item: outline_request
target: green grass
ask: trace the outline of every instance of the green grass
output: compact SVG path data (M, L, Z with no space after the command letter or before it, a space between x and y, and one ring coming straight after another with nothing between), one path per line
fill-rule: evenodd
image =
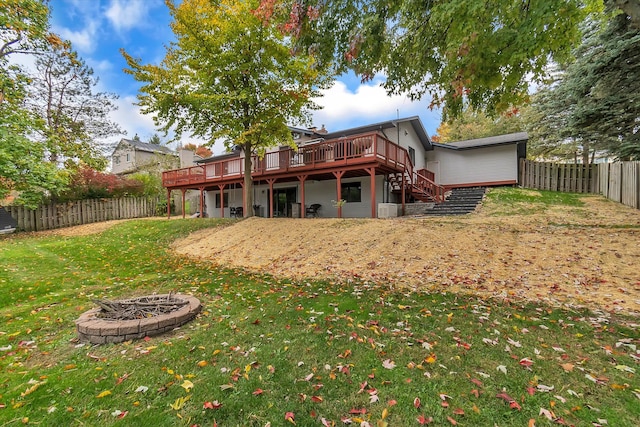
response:
M532 214L542 212L551 206L566 206L579 208L585 205L581 199L588 196L584 194L556 192L539 190L528 190L504 187L493 189L487 193L487 201L495 205L497 209L492 213L495 215Z
M419 426L418 416L433 417L433 425L451 425L448 417L465 426L525 426L534 418L537 426L558 425L539 413L543 407L568 424L589 426L601 419L614 426L637 426L640 419L640 384L637 375L640 339L635 320L566 310L508 300L486 301L473 296L444 293L404 293L382 284L279 280L270 276L217 268L208 263L177 257L167 249L174 239L201 228L217 226L216 219L127 222L98 235L69 238L18 235L0 240L0 425L105 426L115 425L183 426L247 426L286 426L285 414L292 411L299 426L343 425L342 418L378 425ZM84 311L94 307L91 298L115 298L169 291L192 293L204 303L204 310L194 321L164 336L121 344L93 346L75 341L74 320ZM503 392L515 399L519 410L495 395ZM205 402L220 402L218 409L204 408ZM528 369L519 363L524 357L534 362ZM539 390L537 386L554 387L549 393Z

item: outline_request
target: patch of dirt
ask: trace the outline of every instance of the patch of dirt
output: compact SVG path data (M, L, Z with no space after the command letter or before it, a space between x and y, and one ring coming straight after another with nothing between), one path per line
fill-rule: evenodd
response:
M251 218L229 226L199 231L174 243L176 253L209 259L215 264L264 272L294 279L310 278L343 281L355 278L411 288L439 291L472 292L488 296L542 300L554 305L581 306L636 315L640 315L640 212L597 196L585 196L583 207L551 207L542 213L504 216L488 205L475 214L462 217L408 217L384 220L360 219L275 219Z
M37 232L39 236L43 236L47 235L68 237L83 236L101 233L102 232L124 221L139 220L156 220L167 219L162 217L146 217L142 218L136 218L128 219L112 220L81 225ZM174 216L170 219L181 219L181 216Z

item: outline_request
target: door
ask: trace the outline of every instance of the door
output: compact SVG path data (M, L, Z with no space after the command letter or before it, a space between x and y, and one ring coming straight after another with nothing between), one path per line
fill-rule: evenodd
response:
M274 189L273 198L273 208L274 217L292 217L291 205L297 201L297 187L291 187L289 188L284 188Z

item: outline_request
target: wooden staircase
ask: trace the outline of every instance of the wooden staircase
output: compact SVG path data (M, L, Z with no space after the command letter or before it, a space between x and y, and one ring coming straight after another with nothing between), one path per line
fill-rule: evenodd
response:
M413 178L408 172L392 174L388 175L388 180L394 192L400 192L404 186L406 193L414 199L424 202L430 202L441 203L445 201L445 191L443 187L435 183L432 176L427 176L426 170L421 170L413 173Z

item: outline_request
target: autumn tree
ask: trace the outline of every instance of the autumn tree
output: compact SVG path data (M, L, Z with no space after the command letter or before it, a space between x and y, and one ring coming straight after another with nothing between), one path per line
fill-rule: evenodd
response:
M36 0L4 0L0 9L0 200L4 198L13 190L19 192L16 202L35 207L44 193L58 189L65 183L55 166L42 161L45 155L44 147L32 142L29 136L42 129L43 123L25 105L29 80L25 71L11 60L17 55L34 54L41 52L50 47L63 45L60 39L49 31L49 10L43 2Z
M492 117L480 111L474 110L471 106L467 105L458 117L449 121L442 121L436 131L436 135L433 135L431 139L435 142L440 142L444 143L485 137L524 131L524 124L519 110L514 109L499 115Z
M323 63L334 63L338 71L352 69L365 80L370 80L377 72L387 75L384 85L389 93L405 93L415 100L429 94L433 101L432 106L443 106L444 119L461 115L465 101L476 110L502 112L527 100L530 81L539 82L545 78L549 61L564 61L580 38L579 24L590 11L602 8L602 0L552 0L542 1L496 0L487 1L471 0L428 1L401 0L390 2L386 0L351 0L335 1L313 0L291 0L285 8L274 7L289 18L285 27L297 41L297 52L317 51ZM267 8L280 3L273 0L262 0L262 7Z
M198 0L184 0L178 5L171 1L166 1L173 19L171 26L177 40L167 47L166 55L159 65L146 65L122 51L130 69L124 70L143 84L138 99L144 113L153 114L157 125L164 131L174 130L178 137L186 132L213 142L221 138L227 147L240 146L244 153L244 185L247 207L253 204L253 197L251 171L253 154L262 155L267 147L285 143L293 143L287 124L293 122L308 121L308 111L315 106L311 98L318 95L317 89L323 86L325 80L311 55L292 55L292 39L286 36L258 10L259 0L205 2ZM245 216L251 216L253 209L245 209Z
M36 60L36 73L32 77L30 88L29 106L44 122L44 128L41 137L46 149L48 160L56 164L60 162L68 168L75 168L79 163L100 169L104 168L106 161L104 153L108 148L105 138L122 133L118 125L109 118L109 114L117 108L113 102L118 96L111 93L96 91L98 80L93 71L69 46L54 47L39 55Z

